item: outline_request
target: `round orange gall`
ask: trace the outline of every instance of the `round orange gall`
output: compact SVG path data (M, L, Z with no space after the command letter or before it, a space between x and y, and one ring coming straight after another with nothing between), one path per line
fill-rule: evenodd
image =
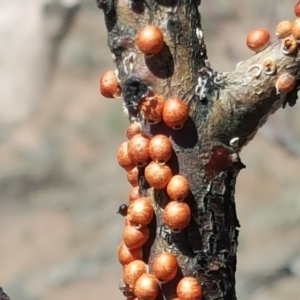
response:
M138 186L139 184L138 179L139 171L137 167L135 167L133 168L127 172L127 179L130 184L134 187Z
M135 260L141 260L142 258L142 247L130 250L127 247L123 241L122 241L119 246L118 249L118 258L119 262L123 265L126 265L130 263Z
M187 196L189 193L189 184L185 177L181 175L176 175L174 176L173 176L167 186L167 193L171 200L183 201Z
M163 252L158 254L154 257L154 258L151 269L151 272L159 281L163 282L167 282L171 280L175 277L177 272L178 266L177 260L174 254L167 252Z
M282 93L286 94L292 91L295 86L296 80L295 76L292 75L288 73L283 73L285 74L280 75L276 83L276 89L277 93Z
M177 130L181 129L188 118L188 106L182 99L175 97L167 100L164 105L163 112L163 119L167 126L171 127L172 129Z
M144 27L138 32L138 33L136 37L136 44L140 51L145 55L149 56L154 55L160 52L162 49L164 45L164 39L162 31L157 27L153 25L148 25Z
M124 141L119 147L117 153L117 160L119 165L127 171L131 170L135 165L131 160L129 157L128 152L128 141Z
M144 135L140 134L136 134L129 140L128 145L128 155L132 162L136 165L140 167L144 166L148 163L149 157L149 145L150 141L149 138Z
M144 197L140 197L131 203L128 208L127 213L127 218L132 225L139 225L143 227L147 225L151 222L153 215L153 208L148 198Z
M100 92L104 97L111 98L116 98L120 97L121 93L121 88L117 80L117 78L114 71L113 70L109 70L102 75L100 79L100 87L99 85Z
M162 118L162 113L165 101L164 97L160 94L150 94L143 99L140 104L140 108L142 112L145 119L151 124L156 124L160 122Z
M142 131L142 127L141 123L137 122L132 122L134 123L131 123L128 127L126 131L126 135L129 140L134 136L141 133Z
M174 201L170 201L166 206L163 212L163 220L166 225L172 230L182 230L187 227L190 221L191 217L191 212L189 207L186 203L182 202Z
M292 34L295 39L299 44L300 40L300 18L297 18L294 22L292 28Z
M268 30L263 28L257 28L259 29L255 29L249 32L246 39L246 44L251 51L259 52L265 49L270 43L270 34Z
M177 286L176 290L179 300L201 300L202 296L202 287L194 277L184 277L184 278L180 280Z
M138 229L130 225L126 225L125 229L123 233L123 240L125 244L129 250L135 249L140 247L147 242L147 241L149 237L149 228L147 227L145 227Z
M171 158L173 150L172 145L169 138L167 136L161 135L156 135L150 140L149 147L149 154L152 160L160 164L164 164Z
M131 288L133 288L136 282L141 275L147 272L147 265L141 260L135 260L124 266L123 273L123 281Z
M130 203L134 201L140 197L139 190L139 186L136 186L132 188L129 194L129 203Z
M155 300L159 294L160 288L158 280L154 275L145 273L140 276L136 282L134 288L134 293L137 297L140 300Z
M294 8L294 12L297 17L300 17L300 1L299 1L295 4Z
M161 165L157 163L153 162L151 162L145 169L145 178L149 185L155 189L163 189L166 187L172 176L172 172L169 166L165 165Z
M283 38L291 34L292 33L292 29L293 23L287 20L285 20L280 22L279 22L276 27L276 31L275 33L276 37L281 38Z

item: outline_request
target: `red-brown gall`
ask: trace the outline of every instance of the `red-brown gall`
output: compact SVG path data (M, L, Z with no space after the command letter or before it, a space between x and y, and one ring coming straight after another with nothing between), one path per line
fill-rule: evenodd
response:
M136 165L140 167L143 166L147 164L149 159L149 144L150 142L149 138L144 135L140 134L136 134L129 140L128 145L128 155L132 162Z
M157 189L163 189L166 187L172 176L172 172L169 166L165 165L161 165L157 163L153 162L151 162L145 169L145 178L149 185L154 188Z
M164 164L171 158L173 149L172 150L172 145L169 138L167 136L158 134L160 135L158 135L154 136L150 141L149 148L149 154L152 160L160 164Z
M164 38L161 29L156 26L152 25L148 25L144 27L138 32L138 33L136 37L136 44L140 51L145 55L149 56L154 55L160 52L162 49L164 45Z
M182 230L187 227L190 221L191 217L191 212L189 207L186 203L182 202L174 201L170 201L166 206L163 212L163 220L164 222L170 229L175 230Z
M246 39L246 44L251 51L259 52L265 49L270 43L270 34L268 30L263 28L257 28L259 29L255 29L249 32Z
M188 107L186 103L181 99L176 97L172 98L171 98L166 101L163 110L163 119L166 124L167 125L172 128L172 129L177 130L181 129L188 118Z
M117 80L117 78L114 71L113 70L109 70L102 75L100 79L100 87L99 85L100 92L104 97L111 98L115 98L120 97L121 93L121 88Z

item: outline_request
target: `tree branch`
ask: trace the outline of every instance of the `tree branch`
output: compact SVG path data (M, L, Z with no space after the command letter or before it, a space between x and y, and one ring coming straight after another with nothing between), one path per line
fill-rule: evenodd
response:
M143 259L148 265L151 273L153 259L159 253L166 251L173 253L177 259L180 268L175 278L161 285L161 294L157 299L170 300L176 298L176 288L181 277L194 276L203 288L203 299L210 300L217 299L236 300L235 287L236 256L239 223L236 214L234 195L236 178L240 170L245 167L239 157L239 152L255 135L259 127L263 125L269 115L281 106L295 103L299 81L290 93L277 93L275 86L279 77L285 72L298 77L299 63L298 47L292 54L284 54L282 40L275 41L263 51L254 55L246 61L241 63L231 73L219 73L211 68L207 58L206 49L198 8L200 1L190 0L97 0L98 6L104 11L108 33L108 43L117 67L119 79L127 109L135 97L137 106L144 92L151 91L162 94L167 98L174 96L182 98L189 105L189 118L181 130L173 130L162 122L148 127L151 137L162 133L170 138L174 150L172 158L168 163L173 174L182 174L190 183L190 194L185 200L192 212L192 220L187 228L178 232L172 231L164 224L162 214L169 200L165 190L155 190L149 186L144 177L144 168L139 168L139 179L140 195L149 197L155 212L155 216L149 226L151 236L143 247ZM136 45L135 38L139 30L149 24L153 24L162 29L165 43L162 51L150 57L144 56ZM135 299L134 290L125 284L121 284L120 288L129 299ZM136 91L134 95L129 91L135 84ZM133 120L130 110L128 119ZM276 66L270 66L270 60Z
M239 150L253 138L257 131L266 121L268 116L273 113L279 108L288 104L292 106L295 104L297 97L297 91L299 87L298 80L295 87L289 94L276 93L276 83L280 75L288 73L298 77L299 67L299 58L298 50L290 55L283 54L283 40L279 39L271 43L269 47L263 51L256 54L244 62L238 65L236 69L228 74L226 78L223 86L220 90L219 101L215 101L214 107L215 115L213 113L210 120L214 123L212 136L227 144L233 136L239 137ZM276 71L271 74L266 74L266 70L264 70L263 63L265 59L272 59L276 67ZM217 116L221 113L226 117L221 118Z

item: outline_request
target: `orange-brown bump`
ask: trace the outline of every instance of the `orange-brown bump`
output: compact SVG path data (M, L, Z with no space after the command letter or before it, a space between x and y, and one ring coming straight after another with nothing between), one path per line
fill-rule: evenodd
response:
M164 38L161 29L156 26L152 25L148 25L144 27L138 32L138 33L136 37L136 44L139 49L143 54L148 56L157 54L161 51L164 45Z
M189 193L189 184L187 180L184 176L180 175L176 175L172 177L167 186L167 193L170 199L179 201L183 201L187 196Z
M138 134L142 133L142 127L141 123L137 122L132 122L134 123L131 123L128 127L126 131L126 135L129 140L134 136Z
M131 203L128 208L127 213L127 217L129 221L132 225L139 225L143 227L147 225L151 222L153 215L153 208L148 198L144 197L140 197Z
M300 1L299 1L295 4L294 8L294 12L297 17L300 17Z
M277 93L283 93L285 94L291 92L295 86L296 80L295 76L292 75L288 73L283 73L285 74L280 75L278 79L277 80L276 85L275 85Z
M202 296L202 287L194 277L184 277L184 278L180 280L177 286L176 290L179 300L201 300Z
M188 107L186 103L181 99L177 97L173 97L175 98L169 98L165 103L163 110L163 119L167 126L171 127L172 129L177 130L181 129L188 118Z
M101 76L100 81L99 88L100 92L104 97L111 98L115 98L120 97L121 93L121 88L117 80L117 78L114 71L112 70L108 70Z
M294 22L292 28L292 34L294 38L295 38L298 43L300 43L300 18L297 18Z
M163 282L167 282L171 280L175 277L177 272L178 266L177 260L174 254L167 252L163 252L158 254L154 257L151 269L151 273L160 281Z
M119 147L117 153L117 160L120 166L126 170L127 171L131 170L135 165L131 160L129 157L128 152L128 141L124 141Z
M253 51L258 52L259 52L265 49L270 43L270 34L268 30L263 28L258 28L249 32L248 36L247 34L246 43L247 47Z
M130 203L134 201L140 197L139 190L139 186L136 186L132 188L129 194L129 203Z
M190 221L191 217L191 212L189 207L185 202L171 201L166 206L163 212L163 220L166 225L172 230L182 230L187 227Z
M169 138L167 136L159 134L159 135L154 136L150 141L149 148L149 154L152 160L160 164L164 164L171 158L172 154L172 145Z
M139 248L144 244L145 244L149 237L149 228L147 227L137 228L133 226L129 225L127 225L123 233L123 240L128 249L130 250L134 249Z
M149 185L154 188L157 189L163 189L166 187L172 176L172 172L169 166L165 165L163 165L153 162L151 162L145 169L145 178Z
M117 253L118 255L118 259L121 265L126 265L130 263L135 260L141 260L142 258L142 248L137 248L130 250L127 247L123 241L119 245Z
M141 276L147 272L147 265L141 260L135 260L124 266L123 273L123 279L124 283L128 285L132 290L136 283L136 282L140 276Z
M149 138L142 134L136 134L129 140L128 145L128 155L132 162L138 166L143 166L147 164L149 159L149 145L150 141Z
M156 124L160 122L162 118L162 113L165 101L165 98L160 94L156 93L156 94L151 93L143 99L140 104L140 109L142 112L145 119L151 124Z
M155 300L157 297L159 293L160 289L159 281L158 280L155 276L151 274L145 273L140 276L136 282L134 288L134 293L137 297L140 300Z
M133 168L127 172L127 179L130 184L134 187L138 186L139 185L138 178L139 172L137 167L135 167Z
M275 33L276 37L281 38L283 38L291 34L292 33L292 29L293 23L287 20L283 20L285 21L282 21L277 24Z

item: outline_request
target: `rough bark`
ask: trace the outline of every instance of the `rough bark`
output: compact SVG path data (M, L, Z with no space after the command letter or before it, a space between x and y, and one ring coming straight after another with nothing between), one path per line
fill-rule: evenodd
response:
M200 0L113 0L97 0L98 5L104 11L108 33L108 44L114 57L123 91L130 85L130 79L135 77L153 90L166 96L179 96L188 103L190 112L188 121L181 131L173 131L162 123L150 127L151 134L164 133L172 139L174 154L170 164L174 173L180 173L188 179L191 189L187 202L192 209L192 220L188 228L178 233L171 232L162 222L162 211L168 200L164 191L152 191L143 178L143 169L140 170L140 186L142 194L150 197L155 210L155 218L150 225L151 237L144 247L144 260L150 264L155 254L165 250L175 253L180 265L180 271L172 281L162 285L161 299L171 300L176 294L176 284L180 277L190 275L196 277L203 287L203 299L209 300L216 299L236 300L235 287L236 255L237 251L239 223L236 214L234 195L236 178L240 170L245 167L239 157L240 150L253 138L259 127L263 125L269 115L282 106L295 104L297 96L298 80L293 91L287 94L276 93L275 85L279 76L287 72L298 77L299 61L298 51L289 56L282 53L282 40L276 40L263 51L238 64L234 71L227 73L219 73L211 68L207 57L199 10ZM146 59L138 50L135 44L135 37L138 30L148 24L155 24L163 30L165 42L163 50L158 54ZM271 74L262 68L263 60L270 57L276 62L277 71ZM121 284L122 291L130 298L131 291Z

